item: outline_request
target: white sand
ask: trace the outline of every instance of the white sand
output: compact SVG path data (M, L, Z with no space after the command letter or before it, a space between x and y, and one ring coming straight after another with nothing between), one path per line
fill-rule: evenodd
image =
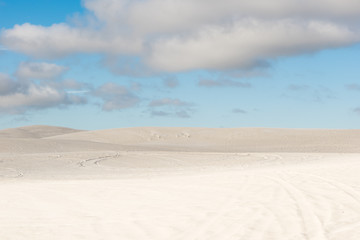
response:
M287 240L308 239L315 240L334 239L343 240L360 238L360 132L353 130L228 129L168 128L141 128L78 132L67 129L39 126L0 131L0 239L8 240L37 239L121 239L221 240L283 239Z

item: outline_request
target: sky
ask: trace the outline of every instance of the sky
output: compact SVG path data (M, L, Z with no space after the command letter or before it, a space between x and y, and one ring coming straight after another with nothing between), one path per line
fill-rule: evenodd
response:
M360 129L360 1L356 0L270 0L266 1L224 0L66 0L59 1L41 0L0 0L0 129L31 125L51 125L93 130L99 129L147 126L239 128L244 127L301 128Z

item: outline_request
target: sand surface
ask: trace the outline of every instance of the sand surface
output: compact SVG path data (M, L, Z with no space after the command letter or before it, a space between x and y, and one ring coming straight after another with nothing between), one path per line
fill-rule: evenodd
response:
M32 126L22 128L2 130L0 136L0 239L9 240L87 239L142 240L146 239L173 240L246 240L261 239L291 240L360 239L360 130L350 130L232 129L179 128L137 128L90 131L80 131L64 128L44 126Z

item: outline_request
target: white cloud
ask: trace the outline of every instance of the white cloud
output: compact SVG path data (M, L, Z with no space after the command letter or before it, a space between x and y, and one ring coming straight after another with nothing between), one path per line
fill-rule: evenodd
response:
M60 66L55 64L43 62L21 62L15 74L18 78L23 79L53 79L58 77L64 73L67 69L66 67Z
M87 91L92 87L88 84L84 84L86 83L79 82L73 79L65 79L59 83L63 89L67 89L81 91Z
M105 111L109 111L120 110L133 107L137 105L140 101L140 98L133 93L127 88L124 86L119 85L114 83L107 83L101 86L93 92L93 95L102 99L103 101L102 105L102 109Z
M360 91L360 84L354 83L350 84L349 84L345 86L348 90L359 91Z
M191 118L190 114L186 111L184 110L180 111L179 111L175 113L176 117L181 118Z
M236 108L232 110L233 113L240 114L245 114L249 113L245 110L238 108Z
M164 117L171 116L171 113L163 111L154 110L150 112L150 115L154 117Z
M55 24L49 27L34 25L28 23L3 30L1 36L1 43L6 47L32 56L50 58L60 57L75 53L103 53L112 61L105 61L114 72L119 68L119 73L127 72L134 73L131 61L127 66L126 61L133 58L138 59L147 65L142 70L149 68L160 71L183 71L195 69L245 69L253 67L266 60L318 51L325 49L347 46L360 41L360 2L356 0L319 0L315 1L281 0L255 1L235 0L141 0L84 0L83 2L89 13L83 20L87 24L77 25L66 23ZM122 58L128 56L125 60L125 64L117 64L116 57Z
M12 80L10 76L6 75L7 74L0 73L0 96L5 94L13 92L17 88L17 84Z
M193 104L191 103L182 101L178 99L166 98L162 98L164 99L159 99L151 101L149 104L150 107L154 107L169 106L181 107L184 106L192 106Z
M318 86L301 85L297 84L292 84L287 87L286 92L281 96L288 98L300 101L313 102L321 103L327 101L332 100L337 98L336 93L331 89L325 86L320 85Z
M225 0L221 1L215 0L147 0L143 1L125 0L84 0L85 7L93 13L99 21L112 28L128 33L139 35L171 33L187 32L200 28L205 25L219 25L230 22L234 19L254 18L270 20L295 18L296 19L316 19L328 21L350 21L355 19L359 19L360 10L360 4L358 0L345 0L341 1L333 0L319 0L315 1L307 0L300 1L296 0L270 0L266 1L258 0L249 1L241 0ZM121 28L124 26L128 28Z
M347 28L342 26L323 22L303 22L288 20L270 21L262 21L251 19L237 22L230 26L212 26L204 27L202 30L191 35L160 39L154 42L153 46L153 50L147 57L147 63L157 69L168 71L182 71L192 69L223 69L250 68L256 66L263 61L267 59L313 52L328 48L334 48L354 43L360 39L360 35L354 33Z
M41 108L51 106L59 102L64 101L65 96L57 90L47 86L37 86L33 84L28 86L25 92L17 92L13 94L2 96L0 98L0 109L16 109L20 108L20 109L28 107L37 108Z
M303 84L290 84L287 89L291 91L305 91L310 89L311 88L307 85Z
M150 109L150 114L151 116L160 117L169 117L186 118L190 118L190 112L191 112L195 111L193 110L194 104L190 102L186 102L175 98L163 98L161 99L157 99L150 102L148 106Z
M21 114L31 110L38 109L43 109L55 107L59 107L69 105L78 104L82 104L86 102L84 98L77 96L73 96L65 93L64 91L47 86L41 86L34 84L30 84L23 89L7 94L0 95L0 112L4 113L13 114Z
M354 112L358 114L360 114L360 107L356 107L358 108L353 109L353 113Z
M236 81L229 79L221 79L217 80L207 79L201 79L198 83L199 86L204 87L231 87L246 88L250 88L253 86L249 83Z
M178 79L175 77L165 77L167 78L163 79L163 83L165 87L170 88L174 88L178 87L179 83Z
M169 111L158 110L154 110L150 112L150 115L153 117L169 117L186 118L191 118L191 117L187 110L186 112L185 110L175 112Z
M86 103L86 98L79 95L71 94L65 90L70 89L77 89L82 84L75 81L76 80L69 81L58 79L63 69L58 67L57 65L45 63L31 63L30 62L21 64L13 77L0 73L0 114L22 114L33 110L37 110L49 108L53 108ZM42 82L31 80L32 78L43 79ZM54 70L53 74L50 70ZM52 80L47 80L51 78Z
M22 25L15 25L14 28L3 31L1 38L1 43L10 49L24 53L33 56L43 58L53 58L62 57L74 53L95 53L120 54L137 52L140 44L137 39L131 39L106 31L84 28L74 28L65 24L55 24L49 27L45 27L26 23Z

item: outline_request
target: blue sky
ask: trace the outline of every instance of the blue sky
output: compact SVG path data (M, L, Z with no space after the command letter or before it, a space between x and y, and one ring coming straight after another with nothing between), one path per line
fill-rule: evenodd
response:
M118 0L51 1L47 0L0 0L0 128L39 124L64 126L83 129L97 129L144 126L237 127L331 128L360 128L360 2L353 0L336 1L325 0L313 1L281 0L257 1L173 0Z

